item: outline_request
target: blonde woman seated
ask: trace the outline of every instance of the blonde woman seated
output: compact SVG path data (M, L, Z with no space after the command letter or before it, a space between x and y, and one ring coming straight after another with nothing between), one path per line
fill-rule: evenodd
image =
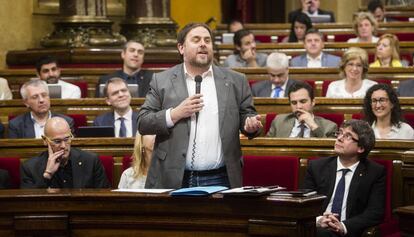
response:
M403 67L403 65L400 59L399 41L397 37L395 35L391 34L385 34L380 37L376 47L375 61L371 64L370 63L370 67Z
M366 79L365 78L368 71L368 57L366 51L360 48L355 47L351 47L343 54L340 65L340 76L345 78L341 80L330 83L327 92L326 97L335 98L363 98L367 90L377 82Z
M371 13L365 12L359 12L355 18L353 23L353 27L357 36L356 38L352 38L347 41L349 43L375 43L377 42L379 38L375 36L376 33L378 28L378 24L375 18Z
M132 156L133 159L131 167L127 169L122 173L118 188L123 189L137 189L144 188L152 154L155 139L155 135L145 135L143 136L137 133L134 146L134 150Z
M364 110L365 120L373 127L376 139L414 139L414 129L408 124L403 122L402 119L400 104L396 93L388 84L378 84L373 86L368 90L364 99Z

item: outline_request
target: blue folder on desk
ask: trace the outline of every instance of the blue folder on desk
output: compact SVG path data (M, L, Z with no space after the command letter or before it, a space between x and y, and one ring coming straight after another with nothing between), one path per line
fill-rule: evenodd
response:
M171 196L205 196L221 191L226 190L229 188L222 186L205 186L203 187L198 187L184 188L176 190L170 193Z

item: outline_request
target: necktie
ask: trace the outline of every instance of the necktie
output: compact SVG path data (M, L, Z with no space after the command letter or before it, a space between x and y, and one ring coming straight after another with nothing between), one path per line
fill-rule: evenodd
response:
M280 94L282 90L283 89L279 86L275 87L274 90L273 97L271 98L279 98Z
M119 137L126 137L126 130L125 121L124 123L125 118L124 117L120 117L119 120L120 120L120 124Z
M299 138L303 138L304 136L304 134L306 127L304 123L302 123L298 126L300 127L300 131L297 136Z
M350 171L350 169L341 169L342 173L342 176L337 185L336 190L333 201L331 211L333 213L335 213L339 215L338 219L341 220L341 214L343 201L344 197L345 187L345 176L348 171Z

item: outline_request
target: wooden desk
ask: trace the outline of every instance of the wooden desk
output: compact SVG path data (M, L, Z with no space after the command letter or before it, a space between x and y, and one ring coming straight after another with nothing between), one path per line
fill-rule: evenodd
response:
M396 213L398 214L399 218L399 222L401 234L402 237L414 236L414 227L413 229L414 223L414 206L407 206L403 207L400 207L396 209Z
M296 199L266 198L233 198L211 197L171 197L166 194L115 193L108 190L45 190L16 190L0 191L0 236L74 236L79 237L86 236L90 237L97 236L203 236L255 236L259 235L274 236L315 236L315 218L321 211L324 196L320 196Z

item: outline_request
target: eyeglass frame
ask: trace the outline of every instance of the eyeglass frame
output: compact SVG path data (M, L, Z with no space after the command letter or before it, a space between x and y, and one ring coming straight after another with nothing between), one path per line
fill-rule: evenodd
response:
M343 132L339 130L334 133L334 134L337 139L341 136L346 140L348 141L352 141L351 140L358 143L359 141L359 139L354 138L351 133L343 133Z
M60 145L63 141L66 144L70 143L71 141L74 137L72 133L70 132L65 138L61 139L52 139L44 135L42 135L42 138L46 140L50 143L53 143L51 144L58 146L56 145ZM56 141L59 140L59 142Z
M375 104L380 103L382 105L383 105L389 101L390 99L385 97L381 97L378 99L371 99L371 105L377 105Z

